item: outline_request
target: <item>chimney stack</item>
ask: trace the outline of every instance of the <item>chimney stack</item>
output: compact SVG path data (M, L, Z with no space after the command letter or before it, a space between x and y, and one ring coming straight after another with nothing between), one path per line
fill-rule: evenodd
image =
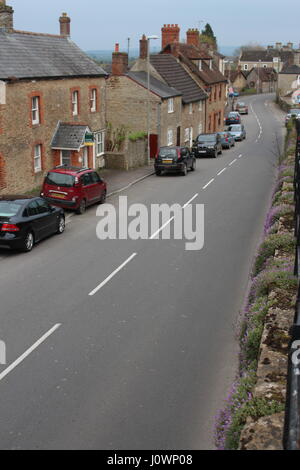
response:
M161 28L162 36L162 49L164 49L168 44L172 44L176 42L179 43L180 35L180 29L177 24L171 24L166 25L166 23L162 29Z
M0 30L4 31L5 32L12 32L13 30L13 17L14 11L12 7L7 5L6 4L6 0L0 0Z
M119 76L124 75L127 73L128 69L128 54L123 52L119 52L119 43L115 44L115 52L113 52L112 57L112 75Z
M187 40L187 44L189 45L193 45L197 47L201 46L200 45L200 34L198 29L189 29L186 34Z
M60 35L66 37L70 37L70 27L71 21L70 17L68 17L67 13L62 13L62 15L59 19L60 25Z
M148 41L145 35L145 33L142 37L142 39L140 41L140 59L147 59L148 51Z

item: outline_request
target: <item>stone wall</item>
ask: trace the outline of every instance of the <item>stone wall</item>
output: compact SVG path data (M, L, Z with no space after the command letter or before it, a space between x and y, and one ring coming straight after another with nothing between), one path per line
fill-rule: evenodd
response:
M127 141L126 143L124 152L106 152L104 156L105 164L105 168L110 169L117 169L124 170L128 171L129 169L141 167L148 163L147 140L138 140L135 142Z

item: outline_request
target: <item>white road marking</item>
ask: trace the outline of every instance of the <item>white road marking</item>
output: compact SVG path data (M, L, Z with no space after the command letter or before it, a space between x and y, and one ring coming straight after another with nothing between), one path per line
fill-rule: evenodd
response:
M152 240L156 238L159 234L162 231L173 221L175 217L174 216L171 218L160 228L150 237L150 240Z
M216 175L219 176L224 173L227 169L227 167L224 168Z
M135 253L132 255L120 266L111 274L100 284L92 291L89 294L89 296L94 296L100 290L113 278L127 265L137 256L137 253Z
M229 166L232 166L237 160L238 159L234 159L230 164L229 162Z
M52 328L44 335L32 346L22 355L8 367L0 374L0 381L1 381L11 372L19 365L36 349L59 328L61 327L61 324L57 324Z
M199 195L198 193L196 194L183 206L182 205L182 209L184 209L190 205L198 196Z
M214 182L215 179L214 178L210 180L202 189L204 190L205 189Z

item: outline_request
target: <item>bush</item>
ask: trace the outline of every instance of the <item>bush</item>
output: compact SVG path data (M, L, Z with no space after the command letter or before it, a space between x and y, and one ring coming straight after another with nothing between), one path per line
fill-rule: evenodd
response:
M275 250L281 249L288 253L293 253L295 249L295 238L290 234L270 234L264 241L260 247L254 266L253 275L256 276L263 268L268 258L275 255Z
M145 132L137 132L129 135L128 137L131 142L136 142L138 140L144 140L146 139L148 134Z
M272 225L282 217L285 216L294 216L295 209L293 205L281 204L282 205L277 205L272 207L270 211L268 212L264 228L265 229L265 233L267 234Z
M280 270L274 269L262 271L254 280L251 289L250 295L250 299L266 296L271 290L275 288L279 288L284 290L288 292L293 291L297 286L297 279L294 275L290 270L290 268L286 268L286 270Z

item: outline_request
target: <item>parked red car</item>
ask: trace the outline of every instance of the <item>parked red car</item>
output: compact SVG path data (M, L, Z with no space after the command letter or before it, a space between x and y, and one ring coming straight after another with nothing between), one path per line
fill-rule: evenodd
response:
M74 210L79 214L84 214L86 207L96 203L104 203L106 199L107 189L106 183L101 179L96 171L91 169L81 168L66 166L61 166L49 171L44 181L43 187L41 195L50 204L64 208Z

